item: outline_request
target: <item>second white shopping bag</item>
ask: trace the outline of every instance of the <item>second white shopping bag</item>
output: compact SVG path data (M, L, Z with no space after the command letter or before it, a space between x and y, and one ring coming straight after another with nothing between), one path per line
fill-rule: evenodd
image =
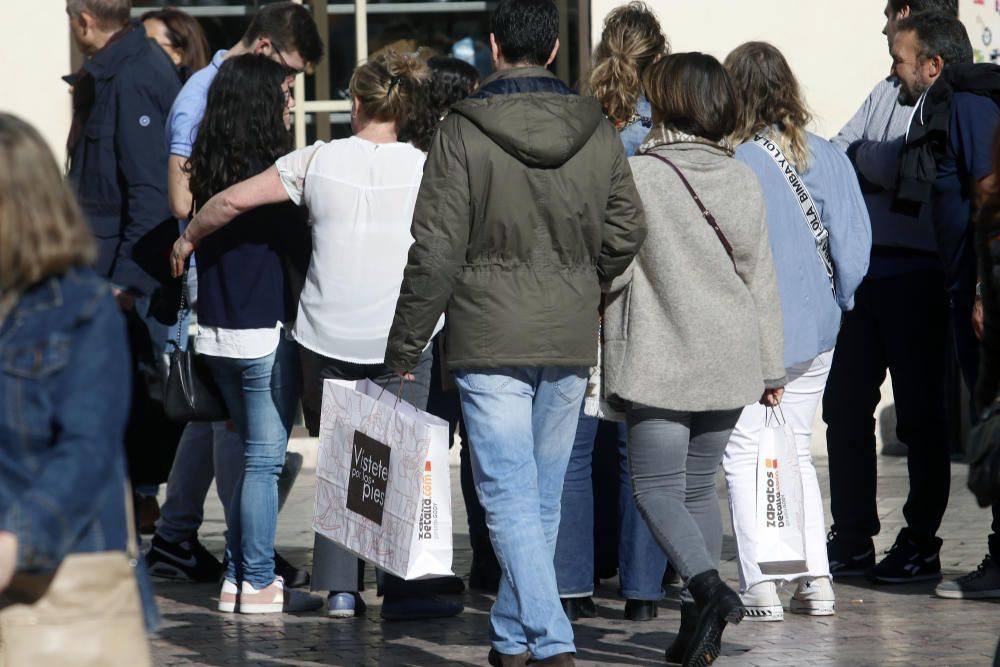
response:
M449 424L417 408L368 380L354 381L325 380L323 392L313 529L362 559L391 574L408 580L452 575L452 531L450 481L448 456Z
M760 571L766 575L792 575L807 572L804 529L804 512L802 484L794 434L781 413L771 408L766 411L765 425L761 432L758 452L756 505L757 535L756 555Z

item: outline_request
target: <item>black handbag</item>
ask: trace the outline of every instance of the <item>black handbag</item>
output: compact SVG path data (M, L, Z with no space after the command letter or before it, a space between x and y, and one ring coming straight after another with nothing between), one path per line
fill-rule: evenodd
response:
M969 467L968 488L975 495L979 505L983 508L1000 501L1000 397L989 408L983 420L971 430L967 444Z
M164 404L166 414L171 420L187 422L211 422L228 420L230 416L221 392L203 358L194 352L190 343L184 351L180 347L181 331L183 320L178 316L177 332L173 350L170 356L170 364L165 393ZM179 310L183 311L187 301L187 276L186 271L182 281L181 297Z

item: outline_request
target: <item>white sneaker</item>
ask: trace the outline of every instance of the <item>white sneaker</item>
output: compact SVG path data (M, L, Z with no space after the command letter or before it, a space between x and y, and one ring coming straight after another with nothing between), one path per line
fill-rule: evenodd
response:
M272 583L263 589L257 591L249 582L243 581L240 596L240 613L249 614L282 613L285 594L282 577L277 577Z
M815 578L803 578L799 580L798 586L790 602L790 611L793 613L816 616L826 616L835 614L835 596L830 577L819 577Z
M746 610L744 620L751 621L761 621L768 622L783 621L783 607L774 581L765 581L754 585L745 593L740 596Z
M235 584L224 579L220 593L217 609L221 612L231 613L235 612L238 600L239 590Z
M278 576L270 585L260 590L255 589L252 585L244 581L242 587L239 598L239 612L246 614L261 614L286 612L293 613L315 611L324 607L324 601L322 597L293 589L285 589L283 577Z

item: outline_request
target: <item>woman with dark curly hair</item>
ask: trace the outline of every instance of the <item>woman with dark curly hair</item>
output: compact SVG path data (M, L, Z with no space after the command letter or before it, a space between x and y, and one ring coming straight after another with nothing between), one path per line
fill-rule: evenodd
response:
M429 149L433 135L439 123L447 114L455 103L464 99L476 91L480 83L480 72L472 65L462 60L447 56L433 56L426 62L430 71L430 79L415 91L415 98L408 125L400 134L400 141L407 141L417 148L426 153Z
M283 271L282 259L287 232L281 223L297 216L295 207L287 203L261 207L238 216L240 223L205 239L198 249L198 331L194 347L206 359L245 446L244 469L228 506L227 569L219 601L219 611L250 613L275 613L321 606L323 601L284 588L282 579L274 574L274 543L278 506L277 483L298 401L298 362L296 345L281 332L295 317L296 304ZM257 174L291 149L291 113L294 103L285 67L262 55L244 55L225 61L209 91L206 112L188 164L191 190L197 207L230 186Z

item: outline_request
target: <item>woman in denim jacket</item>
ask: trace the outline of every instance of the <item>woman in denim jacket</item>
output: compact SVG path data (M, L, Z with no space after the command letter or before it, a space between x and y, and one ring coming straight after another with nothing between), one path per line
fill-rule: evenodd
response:
M91 234L44 141L32 127L14 116L0 113L0 611L17 598L22 577L54 574L68 555L127 550L125 471L123 439L130 401L129 358L124 323L108 285L89 268L96 254ZM83 658L96 658L98 664L117 664L111 657L76 655L72 664L93 664ZM156 615L151 596L146 611L150 624Z
M663 598L662 583L666 566L666 557L639 514L634 500L627 462L624 423L617 424L612 432L618 437L598 438L599 419L581 413L563 488L560 525L555 557L557 583L564 608L570 620L597 615L592 597L595 580L594 526L609 523L618 526L617 534L598 529L598 536L610 534L617 545L617 561L620 585L619 594L626 599L624 618L635 621L648 621L657 616L657 602ZM588 84L589 92L599 100L605 113L618 130L627 156L632 156L652 128L651 109L642 89L641 78L646 68L669 52L669 45L656 17L644 3L635 1L616 8L606 18ZM617 515L595 508L592 474L595 447L601 448L606 441L618 450L610 455L618 463L615 468L602 474L618 492ZM612 545L599 545L598 550L605 554Z

